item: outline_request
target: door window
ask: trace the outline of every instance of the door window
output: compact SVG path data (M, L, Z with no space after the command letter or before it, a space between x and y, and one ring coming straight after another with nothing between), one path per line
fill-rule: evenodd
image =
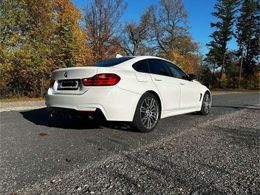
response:
M157 59L149 59L148 62L149 63L150 73L155 74L166 76L171 76L171 73L167 66L164 62L164 61Z
M180 68L173 64L169 62L165 61L165 62L169 68L170 71L173 77L177 78L182 79L188 80L188 75L181 70Z
M145 73L149 73L149 69L147 60L143 60L139 61L134 64L133 63L133 67L136 71Z

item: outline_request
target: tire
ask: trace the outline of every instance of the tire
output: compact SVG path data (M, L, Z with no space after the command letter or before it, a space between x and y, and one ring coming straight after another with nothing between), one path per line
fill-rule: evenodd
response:
M149 132L153 130L156 126L160 118L160 106L159 101L157 98L157 97L150 93L145 93L140 99L137 105L134 117L132 124L133 128L141 132Z
M200 114L203 115L208 115L210 113L211 103L211 98L209 93L207 92L206 92L203 97L201 109Z

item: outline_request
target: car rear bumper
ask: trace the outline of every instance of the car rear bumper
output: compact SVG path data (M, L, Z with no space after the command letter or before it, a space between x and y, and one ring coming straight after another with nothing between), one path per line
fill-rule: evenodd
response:
M141 95L121 89L116 86L110 87L92 87L87 90L84 94L74 94L76 95L70 94L54 93L53 89L49 89L46 96L46 105L49 109L54 108L61 108L79 111L94 112L98 109L102 112L106 119L110 121L132 121L133 119L136 107Z

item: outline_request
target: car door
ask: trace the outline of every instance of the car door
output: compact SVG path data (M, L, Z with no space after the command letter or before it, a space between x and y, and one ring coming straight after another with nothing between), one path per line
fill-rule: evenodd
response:
M178 67L175 65L169 62L166 62L173 76L174 77L175 77L178 84L179 84L181 93L180 98L180 109L191 109L199 106L199 102L201 97L199 85L201 85L195 81L190 81L188 75Z
M157 59L148 59L147 61L149 65L150 73L152 79L159 92L162 99L163 105L163 109L165 113L166 114L179 109L180 105L180 87L179 83L176 79L172 77L169 69L166 65L163 60Z

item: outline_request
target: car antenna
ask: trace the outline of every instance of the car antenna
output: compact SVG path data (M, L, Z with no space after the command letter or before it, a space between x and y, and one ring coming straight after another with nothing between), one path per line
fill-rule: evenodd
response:
M122 55L118 54L116 54L116 58L119 58L124 57Z

